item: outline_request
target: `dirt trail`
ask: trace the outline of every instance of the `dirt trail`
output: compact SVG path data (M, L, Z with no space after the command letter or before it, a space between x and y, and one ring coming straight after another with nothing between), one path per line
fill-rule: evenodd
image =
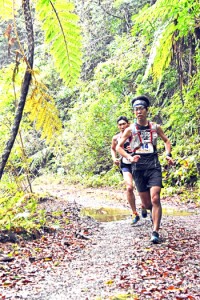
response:
M76 300L81 299L140 299L200 299L200 287L199 248L200 232L199 227L200 216L199 212L192 203L183 205L175 203L171 201L163 201L163 207L169 207L181 210L189 210L194 213L190 216L163 216L161 232L162 243L158 245L154 245L150 244L149 239L151 232L151 223L149 217L146 219L141 219L137 226L133 227L130 226L130 220L123 220L115 222L100 223L99 229L94 235L86 248L77 257L77 258L67 265L65 269L57 280L59 287L56 291L47 293L47 291L41 293L39 299L43 300L66 299ZM127 208L129 207L125 200L125 196L124 191L115 191L111 189L85 189L78 187L55 187L51 185L50 189L52 193L63 199L70 201L74 201L86 207L106 207L104 206ZM52 276L49 274L47 281L51 282ZM141 204L137 196L137 205ZM54 286L53 281L50 285Z
M80 248L69 262L64 260L56 270L47 270L38 286L24 286L14 299L45 300L69 300L142 299L200 299L200 269L199 265L200 251L200 217L199 210L191 203L186 205L178 205L179 209L192 211L192 216L163 216L161 232L162 243L158 245L152 245L149 241L151 230L151 223L149 218L143 219L134 227L130 227L130 219L112 222L94 223L95 228L85 248ZM125 198L124 191L116 191L112 189L85 189L81 187L67 187L62 184L46 184L34 186L34 189L40 192L47 191L56 197L58 203L68 202L87 207L111 207L128 208ZM163 206L177 209L177 204L170 201L166 201ZM137 197L137 206L140 201Z

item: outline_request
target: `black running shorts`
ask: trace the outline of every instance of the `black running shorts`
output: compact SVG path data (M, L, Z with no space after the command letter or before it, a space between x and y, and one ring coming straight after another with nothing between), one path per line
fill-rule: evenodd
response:
M151 187L156 186L163 187L162 184L162 175L161 168L159 167L154 169L138 170L133 170L133 175L136 187L137 187L138 192L143 192L148 191Z
M131 164L126 164L122 162L121 161L121 165L120 165L122 173L123 172L128 172L132 174L132 169Z

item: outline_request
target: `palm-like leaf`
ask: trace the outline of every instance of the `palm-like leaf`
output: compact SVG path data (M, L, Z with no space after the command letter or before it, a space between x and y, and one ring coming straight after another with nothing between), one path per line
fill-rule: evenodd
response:
M54 139L52 137L56 138L56 136L60 133L62 129L62 125L54 100L47 92L47 90L46 86L38 82L35 82L35 87L34 87L30 96L27 100L26 107L25 111L29 113L29 119L36 124L35 125L36 130L42 129L41 135L41 139L42 138L46 139L46 142L51 144L52 143Z
M13 5L13 1L11 0L0 0L0 8L1 6L0 14L0 18L4 20L9 19L13 18L12 17Z
M73 85L77 80L79 76L81 67L81 48L80 29L78 25L78 17L72 12L74 8L73 3L68 3L64 0L53 1L45 0L39 0L37 3L37 8L38 15L42 23L42 27L45 33L45 41L49 44L51 53L55 60L55 65L60 75L63 79L68 85Z
M132 31L135 36L139 31L147 37L145 41L151 45L151 51L144 78L142 79L146 79L151 71L155 80L161 80L163 72L170 64L172 56L172 49L174 41L194 32L194 29L199 27L199 16L200 10L199 1L177 0L157 0L155 4L150 7L145 7L139 14L134 16L133 19L134 25Z

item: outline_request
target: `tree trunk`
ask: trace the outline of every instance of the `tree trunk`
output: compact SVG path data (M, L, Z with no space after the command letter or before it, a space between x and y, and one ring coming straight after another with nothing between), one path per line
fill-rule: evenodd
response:
M12 149L17 135L19 130L20 124L22 118L24 107L25 105L31 79L32 76L30 71L32 70L34 57L34 37L32 21L29 3L29 0L23 0L22 3L23 13L24 11L25 22L27 34L28 44L28 50L27 67L24 76L21 88L21 93L19 102L16 111L13 125L11 129L10 137L6 144L6 146L4 150L2 155L2 159L0 165L0 179L2 178L3 172L10 155Z

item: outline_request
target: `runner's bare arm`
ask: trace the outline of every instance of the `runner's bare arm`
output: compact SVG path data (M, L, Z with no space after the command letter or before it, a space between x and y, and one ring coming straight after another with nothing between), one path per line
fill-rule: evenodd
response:
M126 140L130 137L132 133L131 132L131 128L129 127L127 128L126 128L116 147L116 149L119 154L127 159L131 162L137 162L139 160L140 156L138 155L131 156L131 155L127 153L124 149L124 144Z
M166 158L168 162L169 165L173 165L174 163L174 162L171 156L170 157L171 153L171 143L167 136L164 133L161 127L158 125L157 129L157 133L161 138L164 142L166 153Z
M117 150L116 152L117 140L115 135L112 139L111 146L111 153L112 159L114 163L114 164L119 165L119 159L117 157Z

